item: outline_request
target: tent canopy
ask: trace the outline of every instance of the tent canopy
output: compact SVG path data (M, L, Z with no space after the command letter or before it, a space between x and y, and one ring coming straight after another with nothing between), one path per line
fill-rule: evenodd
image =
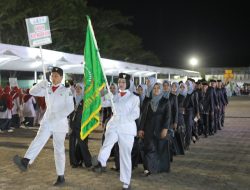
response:
M40 50L39 48L32 48L28 47L5 44L0 43L0 69L3 70L29 71L42 71L42 66ZM120 61L102 58L101 62L106 75L117 76L119 72L123 72L128 73L134 76L139 76L144 77L156 74L173 74L183 76L194 77L198 77L200 76L199 72L192 71L172 68L151 66ZM83 67L84 59L83 55L79 55L60 52L46 49L42 49L43 58L46 68L53 66L57 66L62 68L65 73L79 74L83 74Z

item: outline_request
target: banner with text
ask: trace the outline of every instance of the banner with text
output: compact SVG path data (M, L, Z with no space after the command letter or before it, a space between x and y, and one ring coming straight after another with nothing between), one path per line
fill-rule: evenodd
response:
M25 19L28 33L29 43L31 47L36 47L52 43L50 28L49 24L49 20L48 16L41 16L43 17L39 17L29 18Z

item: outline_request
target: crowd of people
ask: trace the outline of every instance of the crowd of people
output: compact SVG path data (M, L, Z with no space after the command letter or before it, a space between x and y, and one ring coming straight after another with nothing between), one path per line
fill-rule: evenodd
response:
M226 90L221 80L209 80L211 81L200 80L196 81L189 77L186 82L173 82L165 80L161 84L153 77L148 77L146 83L138 85L136 90L131 82L130 91L139 96L140 102L140 117L136 120L137 126L137 135L135 138L132 153L132 168L136 168L139 163L142 163L144 168L144 175L147 176L153 173L166 172L170 172L170 164L173 160L173 156L178 155L184 155L185 151L189 150L191 142L196 143L200 136L206 137L213 135L223 128L224 124L225 108L228 104L228 100ZM110 99L104 95L103 98L103 126L105 127L107 122L112 115L112 111L110 105ZM110 89L114 96L119 93L118 89L116 84L112 83ZM114 157L119 157L118 143L114 145ZM111 168L119 171L119 159L115 158L115 166Z
M48 85L47 81L43 81L31 88L31 95L28 88L25 93L16 87L12 89L7 85L4 89L0 88L0 121L1 131L7 130L7 131L20 127L21 123L27 126L33 126L35 122L40 123L42 117L41 126L34 141L31 144L24 157L15 156L14 161L22 171L26 171L28 167L39 153L51 134L55 137L54 147L60 146L61 151L55 154L56 166L58 177L55 185L59 185L64 184L64 170L65 164L64 139L67 132L69 137L69 157L71 167L75 168L84 166L100 173L106 171L106 163L110 156L113 156L115 161L114 166L110 169L120 172L120 179L123 183L123 189L130 189L130 183L132 170L137 168L138 164L142 164L144 169L143 175L146 176L162 172L170 172L170 165L176 155L184 155L189 149L192 142L197 143L201 136L207 137L215 134L224 127L224 121L225 109L228 103L226 91L221 80L209 80L211 81L200 80L196 81L189 77L187 81L173 82L165 80L160 84L155 77L148 77L145 84L141 84L135 87L130 75L123 73L119 74L118 84L110 83L110 92L106 93L107 89L101 92L102 100L102 108L101 112L102 120L102 126L104 130L102 144L97 160L97 164L94 165L91 153L88 147L88 137L83 140L80 137L81 123L84 101L84 88L83 84L79 83L60 88L63 93L56 89L61 86L62 74L61 68L56 68L53 74L61 80L54 79L53 85L49 88L48 96L54 98L55 95L62 99L62 94L67 94L66 99L57 104L59 100L55 99L49 106L46 106L47 101L43 94ZM67 116L70 131L65 130L67 125L64 120ZM58 130L63 124L64 131ZM62 118L57 117L57 112L61 114ZM58 122L62 120L64 121L59 126ZM55 108L60 106L60 111ZM64 110L65 114L60 113Z
M13 132L16 128L25 127L31 127L39 125L44 113L46 109L46 106L44 97L35 97L31 95L30 96L29 89L24 90L15 86L12 89L8 84L7 86L3 88L0 85L0 132Z

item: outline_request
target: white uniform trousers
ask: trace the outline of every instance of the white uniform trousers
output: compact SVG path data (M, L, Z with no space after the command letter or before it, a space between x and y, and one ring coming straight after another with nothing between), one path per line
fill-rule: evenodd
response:
M132 168L131 159L131 153L134 141L134 137L133 135L123 134L119 134L117 131L113 130L112 131L108 131L105 135L105 139L102 147L100 151L98 156L98 160L104 168L105 166L106 168L106 163L110 155L111 151L112 148L117 141L118 141L119 148L120 164L120 181L127 184L130 184Z
M47 142L51 135L53 135L53 140L54 154L56 169L57 175L64 175L65 167L65 148L64 143L66 135L66 132L53 132L49 130L49 127L47 127L43 126L42 128L41 126L35 138L30 145L24 157L30 159L30 162L28 163L32 164L35 159L38 155L44 146Z

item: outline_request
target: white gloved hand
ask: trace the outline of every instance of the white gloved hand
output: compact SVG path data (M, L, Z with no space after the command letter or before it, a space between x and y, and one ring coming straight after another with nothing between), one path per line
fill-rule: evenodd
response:
M43 80L39 83L37 84L42 88L47 88L48 86L48 81L47 80Z
M114 96L111 92L107 94L107 97L109 100L113 99Z

